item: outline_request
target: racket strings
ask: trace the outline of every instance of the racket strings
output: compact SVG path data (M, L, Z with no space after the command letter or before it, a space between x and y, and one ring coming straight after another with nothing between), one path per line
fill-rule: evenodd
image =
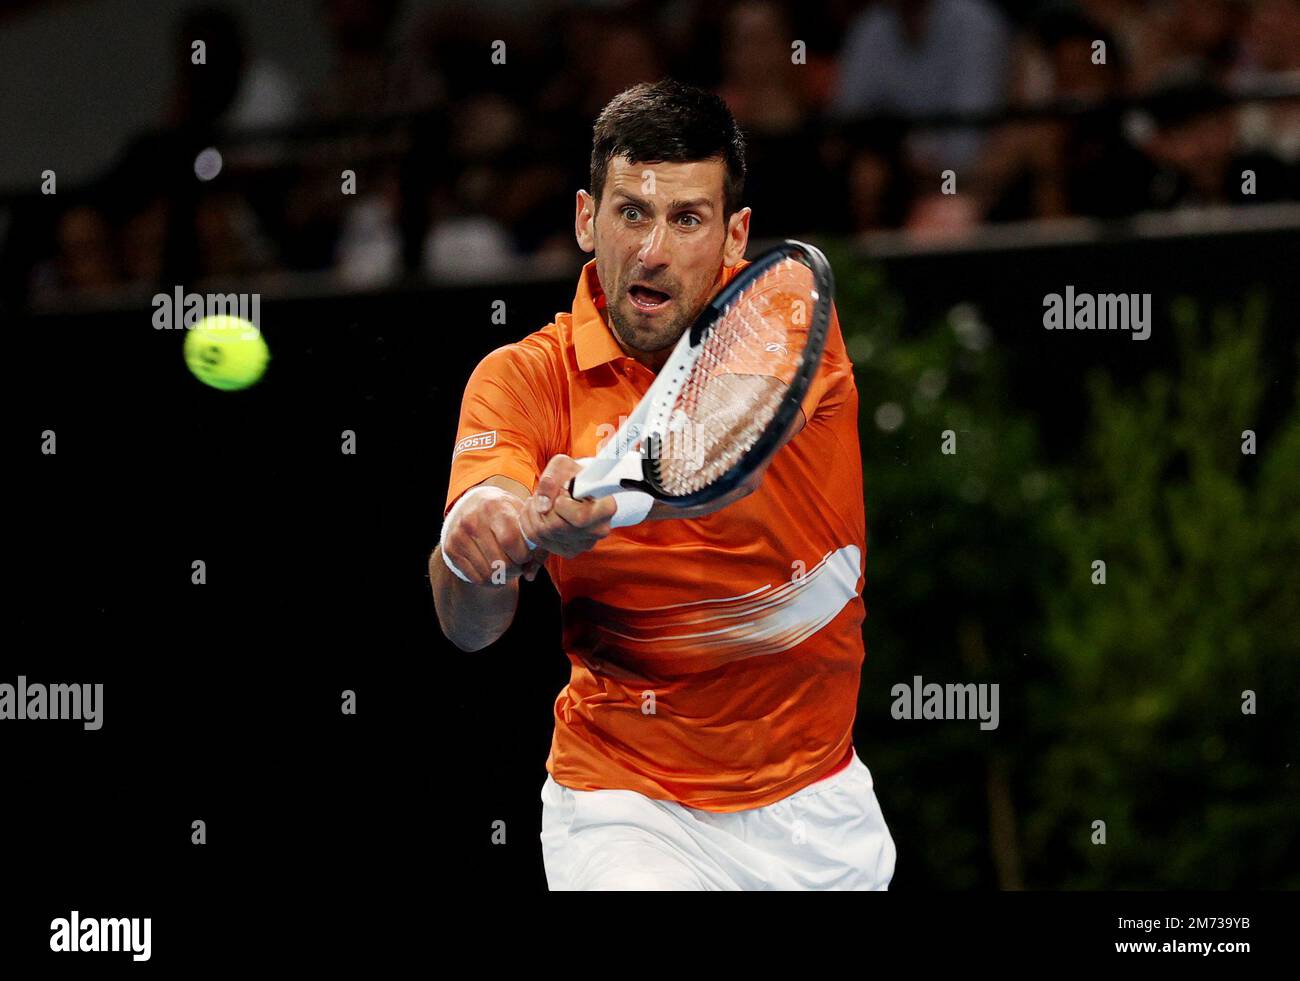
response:
M763 434L778 412L801 359L815 297L812 270L796 259L786 258L763 273L725 308L701 344L701 351L677 398L656 455L659 482L667 494L686 495L707 487L732 469Z

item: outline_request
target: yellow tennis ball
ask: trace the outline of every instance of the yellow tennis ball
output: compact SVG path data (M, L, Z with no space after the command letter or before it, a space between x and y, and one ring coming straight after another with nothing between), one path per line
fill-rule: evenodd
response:
M270 356L268 347L259 329L250 322L236 316L221 315L206 317L189 329L184 344L184 355L188 369L201 381L217 389L228 391L244 389L254 384L262 377Z

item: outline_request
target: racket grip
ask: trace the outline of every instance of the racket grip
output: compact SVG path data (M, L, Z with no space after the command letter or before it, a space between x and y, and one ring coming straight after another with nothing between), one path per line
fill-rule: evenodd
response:
M652 495L640 490L618 486L607 489L600 487L591 487L589 482L581 482L581 473L570 480L567 491L576 499L583 499L574 493L575 487L589 491L584 497L600 497L608 495L614 498L617 508L610 520L612 528L627 527L641 523L653 507L655 499Z
M602 457L582 458L575 460L584 468L569 482L568 489L571 496L576 500L603 497L625 489L624 481L641 482L644 476L640 454L632 453L616 459Z

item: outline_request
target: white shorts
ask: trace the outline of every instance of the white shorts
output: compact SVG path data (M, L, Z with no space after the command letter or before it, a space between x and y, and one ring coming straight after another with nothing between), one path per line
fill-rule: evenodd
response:
M576 791L556 783L549 775L541 791L543 806L541 839L546 874L550 890L886 890L894 871L896 850L874 793L872 775L855 754L844 769L770 805L736 812L714 813L654 799L630 790Z

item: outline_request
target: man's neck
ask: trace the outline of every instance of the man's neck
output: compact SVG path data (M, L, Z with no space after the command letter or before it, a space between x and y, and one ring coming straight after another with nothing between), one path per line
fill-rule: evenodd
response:
M645 352L629 348L624 342L611 322L608 310L602 311L607 328L624 354L636 360L656 374L663 366L671 355L676 345L673 345L656 352Z

